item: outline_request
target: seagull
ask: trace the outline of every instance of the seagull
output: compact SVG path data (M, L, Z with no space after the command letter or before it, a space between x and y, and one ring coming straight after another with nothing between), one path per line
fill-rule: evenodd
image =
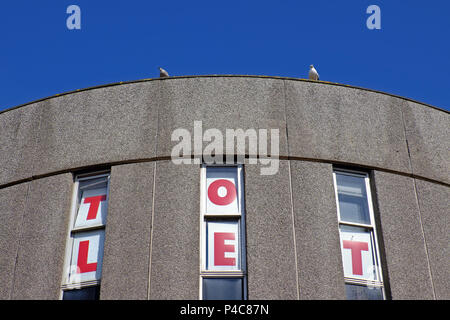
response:
M310 65L309 75L309 79L314 80L319 80L319 75L317 71L314 67L313 65Z
M161 77L169 77L169 76L168 72L160 67L159 66L160 76Z

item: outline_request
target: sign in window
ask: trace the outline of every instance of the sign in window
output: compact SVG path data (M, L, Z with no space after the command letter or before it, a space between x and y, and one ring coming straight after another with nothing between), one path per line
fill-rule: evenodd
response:
M217 271L220 270L224 271L231 270L240 270L240 249L239 228L239 224L237 221L223 222L216 222L211 221L206 223L207 233L207 261L206 270L213 270Z
M342 260L347 299L384 299L384 288L381 269L372 201L371 199L369 179L368 174L354 171L344 170L335 170L333 174L335 188Z
M99 295L99 288L102 270L104 239L107 211L109 178L109 173L102 174L92 175L77 176L75 180L75 184L70 222L70 227L67 244L65 263L65 267L62 286L62 299L98 299Z
M243 175L242 166L208 166L204 165L201 169L201 250L201 299L245 299L246 285L245 240L245 215L243 193Z

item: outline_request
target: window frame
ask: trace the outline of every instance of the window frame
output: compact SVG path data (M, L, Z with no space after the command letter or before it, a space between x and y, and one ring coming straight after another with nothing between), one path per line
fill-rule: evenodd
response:
M347 277L344 276L344 283L350 285L356 285L370 287L377 287L382 289L382 299L386 300L387 296L383 276L381 259L378 241L377 225L375 218L372 194L370 183L370 177L367 172L348 169L337 168L333 168L333 180L337 213L338 221L338 227L340 243L340 248L342 248L342 241L341 226L347 226L361 228L369 231L373 249L372 248L375 261L375 269L377 280L366 280L357 278ZM341 219L339 200L338 193L337 174L352 176L364 179L364 185L367 193L365 194L369 213L370 224L361 223L346 221ZM341 251L341 260L343 264L343 254Z
M106 228L106 222L84 227L75 227L76 218L80 206L81 196L80 187L79 189L80 182L88 180L106 177L106 200L109 208L109 195L111 174L109 170L100 171L75 175L72 190L72 197L70 211L69 223L67 229L65 252L64 261L63 274L61 279L60 292L60 300L63 299L65 291L88 288L86 287L100 286L100 280L83 281L74 283L70 283L70 274L69 270L72 262L73 247L75 240L75 235L79 234L88 233L92 231L105 230Z
M207 164L203 163L200 167L200 230L199 275L199 299L203 301L203 278L241 278L242 282L243 290L242 294L243 300L247 300L247 272L246 249L245 202L245 193L243 188L244 182L244 169L243 164ZM223 222L225 221L237 221L239 234L238 252L240 268L239 270L229 270L225 271L219 270L206 270L207 262L207 222ZM236 168L237 176L237 187L239 198L239 212L235 214L206 214L206 206L207 196L206 192L207 182L207 168L213 168L216 167L229 167Z

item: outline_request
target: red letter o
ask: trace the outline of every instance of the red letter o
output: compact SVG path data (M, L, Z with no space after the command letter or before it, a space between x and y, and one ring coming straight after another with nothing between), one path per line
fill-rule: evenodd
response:
M208 189L208 197L214 204L223 206L231 203L235 200L236 196L236 189L234 185L231 181L223 179L219 179L210 184L209 188ZM221 198L218 194L218 189L221 187L225 187L227 191L227 192L226 196L222 197Z

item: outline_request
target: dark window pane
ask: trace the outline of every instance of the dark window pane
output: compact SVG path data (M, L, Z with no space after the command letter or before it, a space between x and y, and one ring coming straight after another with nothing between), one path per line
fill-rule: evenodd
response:
M203 278L203 300L243 300L243 278Z
M346 290L346 296L348 300L383 300L383 297L382 288L378 287L367 286L357 285L345 284Z
M94 286L90 287L86 287L86 288L70 290L64 291L63 296L63 300L98 300L99 298L99 286Z
M340 216L342 221L358 223L370 224L370 220L367 196L365 185L365 177L360 177L337 173L336 175L338 194Z

